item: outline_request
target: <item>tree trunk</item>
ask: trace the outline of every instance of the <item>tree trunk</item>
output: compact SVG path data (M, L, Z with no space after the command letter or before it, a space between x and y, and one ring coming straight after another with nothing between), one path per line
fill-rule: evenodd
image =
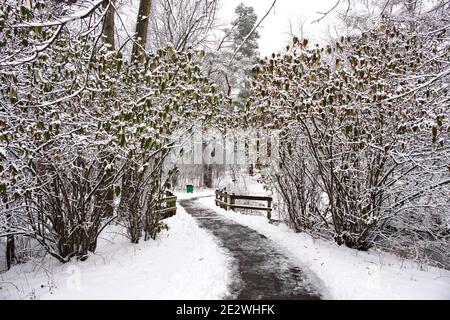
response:
M15 240L14 235L7 235L6 240L6 258L7 270L9 270L14 262L15 258ZM10 227L11 223L10 221L11 217L11 213L9 211L6 215L6 222L7 232L11 232L12 231ZM8 210L10 206L6 205L6 209Z
M109 6L108 10L105 17L103 32L103 35L105 39L105 43L110 45L110 50L116 50L115 43L115 8ZM114 190L112 189L108 192L106 201L111 205L106 208L106 213L107 217L112 217L114 213L114 209L113 205L114 199ZM107 7L110 1L114 5L116 2L116 0L110 0L109 2L105 2L104 7Z
M103 34L105 38L105 42L110 45L111 49L111 50L115 50L115 11L113 7L114 6L109 6L108 10L105 17L104 25ZM114 5L116 1L117 0L110 0L110 2ZM105 2L104 7L108 6L109 2Z
M15 240L13 235L9 235L7 236L6 249L6 259L7 269L8 271L11 267L15 259Z
M141 0L140 2L137 20L136 24L135 41L133 45L132 54L132 60L139 59L143 52L141 51L146 48L149 19L152 4L152 0Z
M211 163L207 163L206 161L210 161L212 159L208 156L206 160L205 157L206 151L208 144L205 138L206 132L205 128L203 128L202 131L202 162L203 186L207 188L212 188L213 181L212 174L212 165Z
M213 182L213 169L211 164L204 164L203 169L203 184L205 188L212 188Z

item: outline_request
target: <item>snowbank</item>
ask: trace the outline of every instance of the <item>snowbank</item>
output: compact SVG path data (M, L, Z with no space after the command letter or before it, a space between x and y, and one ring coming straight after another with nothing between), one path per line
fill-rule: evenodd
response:
M177 196L177 200L182 200L195 198L200 197L207 197L214 196L215 194L215 190L207 189L203 189L199 190L195 189L193 193L187 193L184 191L182 191L178 190L173 193Z
M324 284L325 296L335 299L450 299L450 271L431 267L419 266L415 263L386 253L370 251L363 252L340 246L326 241L316 240L303 233L295 233L283 224L276 226L268 223L266 217L246 215L230 211L226 211L215 206L213 198L202 198L198 202L237 222L256 230L281 246L292 258L296 259L300 267L303 266L316 274L320 281Z
M100 242L97 253L91 255L87 261L62 265L53 259L47 258L43 264L40 262L23 264L15 267L6 273L0 274L0 299L219 299L227 295L227 286L230 281L229 267L229 259L224 251L214 241L210 235L197 226L193 218L186 213L183 208L178 207L176 215L167 220L170 229L161 233L156 241L148 241L133 245L122 235L116 233L118 227L111 227Z

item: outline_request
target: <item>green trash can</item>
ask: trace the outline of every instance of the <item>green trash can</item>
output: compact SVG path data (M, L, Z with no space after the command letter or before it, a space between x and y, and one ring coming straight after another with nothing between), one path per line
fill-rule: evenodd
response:
M194 191L194 186L192 185L186 185L186 192L189 193L193 193Z

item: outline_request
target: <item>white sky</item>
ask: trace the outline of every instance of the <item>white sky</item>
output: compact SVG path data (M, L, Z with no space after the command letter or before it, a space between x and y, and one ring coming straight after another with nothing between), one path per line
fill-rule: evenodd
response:
M326 37L329 19L325 19L318 23L311 23L321 16L318 11L323 12L328 11L336 2L336 0L277 0L275 8L263 22L258 31L261 37L259 43L261 56L265 56L275 52L283 50L290 39L289 33L289 21L292 21L295 31L295 26L299 20L303 19L305 22L305 37L314 42L322 40ZM270 7L274 0L221 0L219 5L220 7L218 14L219 22L227 24L235 19L234 9L240 2L244 2L245 5L254 7L259 21L264 15Z

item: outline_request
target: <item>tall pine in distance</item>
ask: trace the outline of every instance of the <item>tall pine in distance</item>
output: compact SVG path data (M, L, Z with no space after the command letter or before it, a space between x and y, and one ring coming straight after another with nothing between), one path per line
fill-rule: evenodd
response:
M250 6L245 6L245 3L241 3L235 8L236 19L232 22L233 29L232 36L234 44L236 50L243 42L247 36L252 30L255 26L257 21L257 16L254 11L254 8ZM253 57L259 53L257 53L258 47L258 40L260 37L259 33L255 30L249 37L246 41L242 46L239 52L241 56L248 57Z
M250 87L252 80L252 67L259 61L258 42L260 36L256 30L252 34L251 32L257 23L257 17L253 7L240 3L235 9L235 17L227 28L223 29L224 37L219 40L217 49L208 51L204 64L208 77L216 83L225 96L229 97L234 101L233 105L241 106L245 105L247 97L249 97ZM251 33L251 36L247 37Z
M232 24L232 29L233 51L239 50L236 55L233 62L236 82L235 87L238 91L237 95L236 104L239 108L243 106L250 95L250 90L252 79L252 66L257 63L259 58L258 45L259 34L256 30L247 38L257 23L257 16L254 11L253 7L240 3L235 10L236 18Z

